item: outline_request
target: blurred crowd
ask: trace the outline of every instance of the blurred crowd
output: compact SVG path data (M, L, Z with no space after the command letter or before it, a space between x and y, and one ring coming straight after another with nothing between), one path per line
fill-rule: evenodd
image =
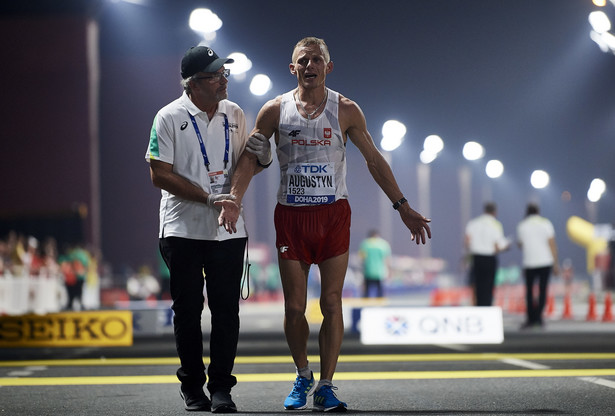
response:
M60 310L79 310L85 308L83 297L84 287L87 283L96 284L98 280L97 259L95 255L80 245L68 245L60 250L54 237L48 237L41 241L32 236L28 236L12 231L4 239L0 239L0 312L13 309L29 312L34 312L40 308L41 298L47 299L42 303L47 305L45 312ZM29 306L23 305L25 301Z

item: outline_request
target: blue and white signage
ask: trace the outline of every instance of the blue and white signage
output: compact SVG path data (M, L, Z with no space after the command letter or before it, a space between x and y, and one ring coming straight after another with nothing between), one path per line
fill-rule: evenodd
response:
M495 344L502 343L504 339L502 311L500 307L368 307L362 309L360 324L361 340L363 344L379 345L394 344Z

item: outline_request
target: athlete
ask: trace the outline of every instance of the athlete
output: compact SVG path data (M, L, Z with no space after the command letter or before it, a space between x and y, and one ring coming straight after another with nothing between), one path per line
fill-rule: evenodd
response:
M350 211L346 181L346 143L349 138L360 150L374 179L391 201L417 244L426 243L426 237L431 238L430 221L412 209L398 186L390 167L376 147L367 129L364 115L356 103L325 86L326 76L334 69L327 46L321 38L307 37L298 42L293 51L289 70L297 79L298 87L266 103L259 112L254 129L232 179L231 194L235 197L234 204L225 204L218 220L229 232L233 232L241 201L255 169L266 163L270 137L275 136L281 177L274 217L279 264L284 296L285 313L284 328L288 345L296 367L297 376L291 392L283 404L287 410L307 408L307 396L314 390L314 411L346 411L347 405L336 397L332 381L339 355L344 331L342 315L342 291L349 258ZM321 277L320 309L324 317L319 334L321 380L316 384L307 357L308 323L305 317L308 273L312 264L318 264Z

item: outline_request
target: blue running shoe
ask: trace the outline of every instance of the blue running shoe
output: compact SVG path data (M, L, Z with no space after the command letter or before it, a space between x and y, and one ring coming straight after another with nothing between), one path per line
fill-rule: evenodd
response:
M312 372L310 375L310 379L305 378L298 375L294 383L292 390L284 402L285 409L290 410L298 410L305 409L307 405L307 396L311 394L312 391L315 386L315 382L314 377Z
M347 404L339 400L333 390L337 390L337 388L333 386L323 385L314 393L314 411L335 412L345 412L347 409Z

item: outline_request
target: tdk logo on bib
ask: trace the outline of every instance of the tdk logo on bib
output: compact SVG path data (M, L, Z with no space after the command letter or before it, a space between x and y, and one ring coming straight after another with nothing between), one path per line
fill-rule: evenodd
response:
M295 173L312 174L327 174L327 166L325 165L297 165L294 169Z

